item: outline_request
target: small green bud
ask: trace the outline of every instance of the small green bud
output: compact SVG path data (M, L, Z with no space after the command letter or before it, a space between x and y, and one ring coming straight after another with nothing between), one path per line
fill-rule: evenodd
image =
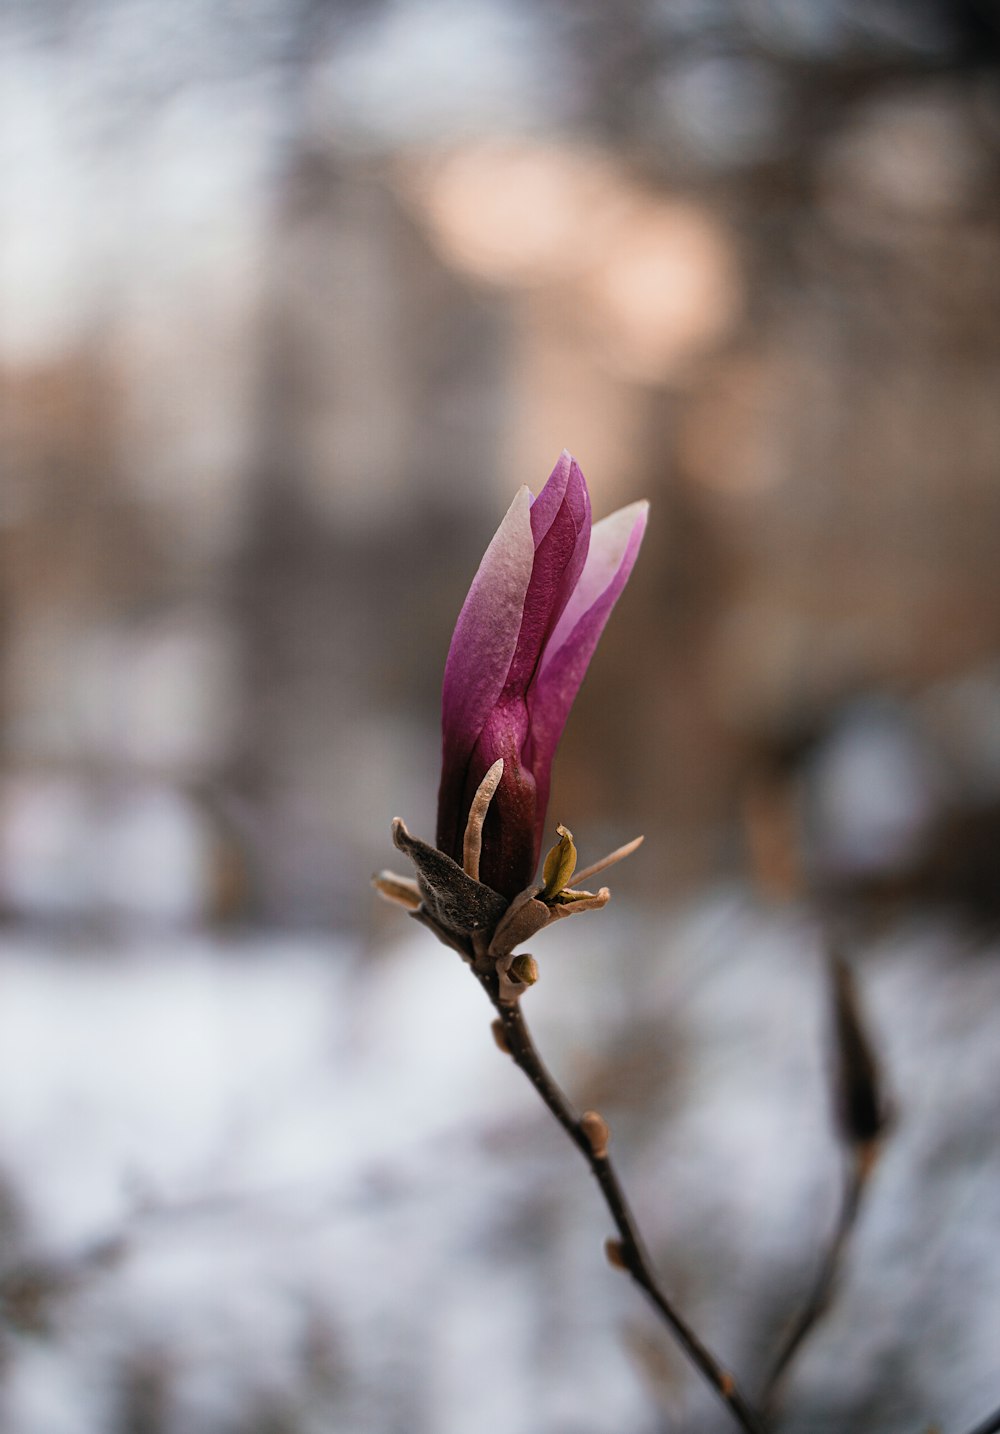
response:
M571 880L576 866L577 854L572 835L563 825L557 825L560 841L551 848L546 857L543 868L543 899L552 900Z

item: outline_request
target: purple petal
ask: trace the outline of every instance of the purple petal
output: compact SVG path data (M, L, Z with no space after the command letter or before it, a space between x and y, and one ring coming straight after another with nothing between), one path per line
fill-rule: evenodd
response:
M564 498L573 468L573 458L565 448L561 454L541 491L532 502L531 525L536 548L545 536Z
M459 809L471 753L504 688L515 652L534 561L534 542L531 525L531 494L522 486L485 553L457 621L446 662L442 698L443 764L438 813L438 846L450 855L460 854L465 820Z
M584 568L590 540L591 510L586 484L578 464L564 452L531 510L532 529L535 545L534 561L530 584L525 599L521 627L504 691L508 697L523 696L535 673L545 645L568 603Z
M645 529L648 513L648 502L640 501L618 510L593 525L586 564L570 598L546 646L539 669L539 678L558 654L581 618L607 590L617 583L611 605L624 586L635 560ZM603 621L594 638L594 647L603 627ZM627 568L622 572L623 561L628 558Z
M536 780L536 849L540 849L554 754L567 718L605 624L632 570L647 525L648 503L639 502L622 509L594 525L587 562L577 586L547 644L537 676L528 694L531 741L530 764Z

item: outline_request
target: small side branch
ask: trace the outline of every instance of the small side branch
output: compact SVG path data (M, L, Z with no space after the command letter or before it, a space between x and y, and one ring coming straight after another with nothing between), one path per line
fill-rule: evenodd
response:
M759 1400L762 1409L769 1415L773 1413L788 1369L804 1343L822 1320L830 1307L840 1269L860 1212L868 1178L874 1163L874 1150L867 1146L857 1146L848 1151L839 1214L827 1249L807 1301L788 1331L767 1376Z
M726 1370L680 1315L659 1284L617 1174L606 1150L607 1128L593 1111L579 1119L541 1060L518 1005L505 1005L499 1001L494 982L487 974L479 977L498 1014L494 1032L498 1041L530 1081L547 1107L584 1157L600 1189L620 1238L609 1251L614 1263L625 1269L643 1290L684 1351L722 1401L745 1434L766 1434L764 1422L745 1398L731 1373Z
M836 1124L844 1159L841 1203L838 1218L806 1303L788 1330L776 1356L762 1390L759 1403L768 1416L773 1415L785 1377L801 1347L827 1314L833 1299L840 1270L861 1209L865 1190L891 1122L891 1108L884 1091L881 1069L850 965L836 947L828 951L831 1030L833 1041L832 1086Z
M972 1429L968 1431L968 1434L1000 1434L1000 1407L984 1420Z

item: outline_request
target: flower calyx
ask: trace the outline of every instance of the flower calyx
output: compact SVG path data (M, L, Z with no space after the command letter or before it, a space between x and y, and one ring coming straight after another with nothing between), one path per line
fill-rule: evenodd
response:
M469 961L479 976L495 978L496 998L503 1004L513 1004L539 977L534 957L514 950L558 918L604 907L610 898L610 890L604 886L593 892L569 885L576 870L577 852L571 831L561 825L557 827L558 840L545 857L542 883L528 886L509 901L478 879L483 823L503 773L503 759L498 759L485 775L472 800L463 843L463 864L411 834L399 817L393 821L393 843L410 858L417 870L416 880L382 871L372 881L381 895L398 904ZM644 838L639 837L577 874L576 880L584 881L632 853Z
M507 903L503 897L471 876L451 858L410 833L401 819L396 817L393 822L392 832L395 845L410 858L417 870L417 886L423 907L436 923L458 936L473 937L492 934L506 909ZM386 895L387 877L382 875L378 889Z

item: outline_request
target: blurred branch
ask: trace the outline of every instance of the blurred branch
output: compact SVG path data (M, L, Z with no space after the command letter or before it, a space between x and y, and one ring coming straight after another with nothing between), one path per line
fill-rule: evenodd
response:
M11 1329L22 1333L43 1334L50 1330L53 1308L61 1298L79 1287L91 1274L112 1268L125 1254L125 1241L120 1235L88 1244L73 1256L58 1258L23 1258L0 1273L0 1329Z
M493 1030L497 1041L531 1082L549 1110L587 1161L618 1231L619 1240L607 1242L608 1261L627 1271L646 1294L685 1353L726 1405L736 1422L748 1434L764 1434L765 1425L741 1392L732 1374L726 1371L675 1308L658 1281L617 1174L607 1152L608 1126L596 1112L587 1112L578 1118L539 1056L518 1004L501 1003L494 973L477 973L498 1014Z
M874 1169L889 1120L889 1107L885 1098L879 1063L863 1014L851 969L839 952L831 951L829 958L831 1018L834 1052L832 1077L836 1123L844 1158L843 1190L838 1218L808 1299L786 1334L763 1386L759 1402L766 1413L774 1411L784 1379L797 1353L832 1305L838 1276L859 1215L870 1175Z
M832 1302L838 1274L859 1215L868 1178L873 1167L875 1152L873 1148L859 1147L846 1162L840 1210L831 1240L807 1301L788 1331L765 1381L759 1401L766 1414L772 1413L778 1400L783 1382L789 1368L805 1341L827 1312Z

